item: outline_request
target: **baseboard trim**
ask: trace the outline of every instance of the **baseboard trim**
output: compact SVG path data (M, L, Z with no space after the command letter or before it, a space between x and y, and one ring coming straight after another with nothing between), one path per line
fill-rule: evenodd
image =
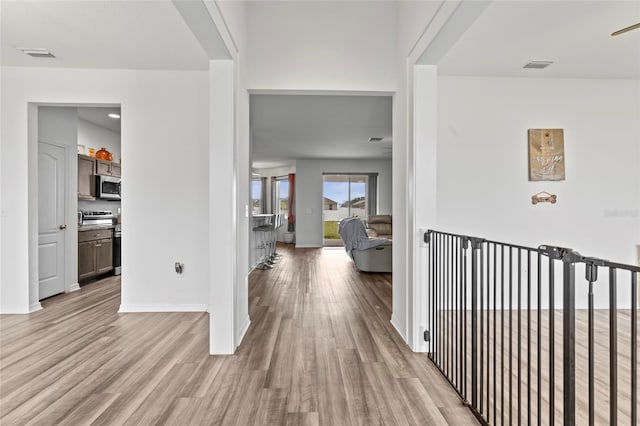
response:
M320 248L324 247L322 245L306 244L295 244L295 248Z
M69 287L68 292L72 292L80 290L80 286L79 283L75 282L77 283L72 283Z
M119 308L120 313L149 312L149 313L154 312L208 312L208 305L203 304L191 305L127 305L121 304Z
M31 304L29 307L29 313L32 313L43 309L43 308L40 302L38 302Z
M244 320L242 325L239 328L239 332L236 337L236 349L241 344L250 326L251 322L249 317L247 315Z
M397 324L398 324L396 317L392 314L392 316L390 322L393 327L403 340L407 343L407 339L405 335L400 329Z

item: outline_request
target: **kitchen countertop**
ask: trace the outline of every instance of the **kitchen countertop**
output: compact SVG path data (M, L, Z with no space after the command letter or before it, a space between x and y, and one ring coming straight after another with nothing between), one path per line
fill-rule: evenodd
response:
M110 229L114 229L116 225L109 225L103 224L105 225L79 225L78 228L78 232L87 231L97 230Z

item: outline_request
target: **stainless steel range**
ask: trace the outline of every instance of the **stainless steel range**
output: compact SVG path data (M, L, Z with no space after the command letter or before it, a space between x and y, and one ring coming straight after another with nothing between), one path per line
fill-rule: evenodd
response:
M111 210L93 211L86 210L79 212L80 222L81 226L102 225L113 225L114 214Z

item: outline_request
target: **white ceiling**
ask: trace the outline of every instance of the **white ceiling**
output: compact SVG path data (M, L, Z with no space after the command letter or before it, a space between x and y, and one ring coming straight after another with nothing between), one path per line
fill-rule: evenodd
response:
M640 29L615 37L609 36L613 31L640 22L640 1L496 1L490 2L475 21L437 62L439 75L505 76L528 77L586 78L640 79ZM524 65L533 60L555 61L552 65L543 70L522 69ZM429 48L421 58L421 63L429 63Z
M120 107L77 107L78 114L78 118L89 122L119 134L121 133L121 119L115 119L107 116L108 114L113 113L120 115Z
M208 69L208 54L224 52L221 57L229 57L220 38L211 37L209 41L220 45L217 49L209 47L204 50L185 21L185 7L179 12L171 0L135 1L21 1L1 0L0 4L1 10L0 32L1 60L3 66L103 68L182 70L187 69ZM15 47L45 48L55 55L55 59L33 58L19 51ZM187 2L194 5L199 2Z
M295 159L315 158L320 159L370 159L391 158L392 114L392 98L388 96L340 96L306 95L251 95L250 114L253 165L257 169L291 164ZM384 141L374 143L368 142L370 137L382 137Z

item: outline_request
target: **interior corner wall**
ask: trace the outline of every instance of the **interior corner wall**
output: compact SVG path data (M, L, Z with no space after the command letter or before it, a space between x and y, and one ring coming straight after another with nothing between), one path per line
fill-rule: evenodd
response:
M29 282L28 217L32 208L28 199L29 165L27 136L29 103L86 104L122 104L123 181L122 222L124 236L122 243L122 302L124 310L206 310L209 259L207 214L208 208L208 71L156 71L3 67L1 74L1 116L2 124L0 145L2 210L2 249L0 263L0 313L25 312L29 304L24 295ZM179 279L173 267L175 261L185 262L185 275Z
M631 80L606 80L440 77L438 85L438 124L437 215L440 230L536 247L542 244L570 247L583 254L631 264L635 263L635 247L640 241L640 168L638 164L640 145L640 82ZM533 182L528 180L528 132L529 128L563 128L564 134L566 180ZM557 204L532 204L531 195L544 190L558 196Z
M378 214L392 214L392 186L391 175L392 171L391 160L297 160L296 171L295 205L296 213L296 247L322 247L323 243L322 215L323 203L323 173L378 173Z

